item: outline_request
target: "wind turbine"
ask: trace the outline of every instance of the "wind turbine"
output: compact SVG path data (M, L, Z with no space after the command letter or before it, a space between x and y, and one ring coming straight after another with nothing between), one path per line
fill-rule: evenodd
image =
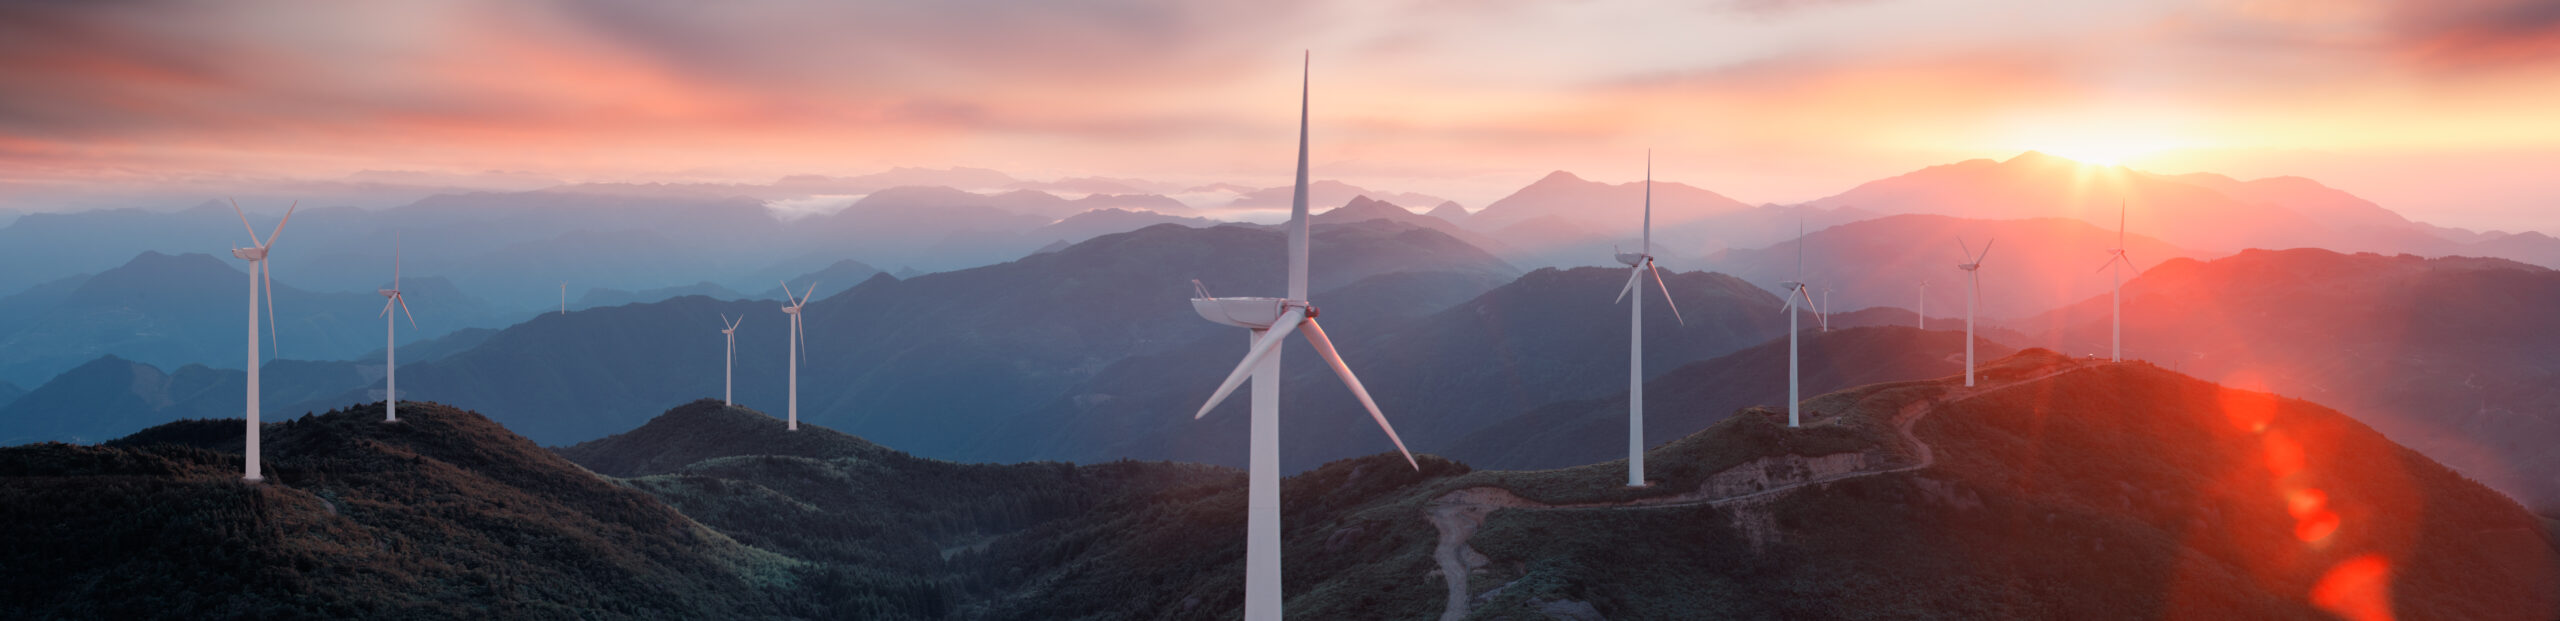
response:
M1280 390L1280 346L1292 332L1300 330L1416 470L1419 465L1316 321L1317 308L1307 301L1308 273L1308 145L1306 81L1302 76L1301 127L1291 218L1287 226L1288 298L1245 297L1217 298L1204 295L1191 301L1196 311L1209 321L1249 329L1252 344L1247 354L1194 416L1200 419L1250 377L1253 385L1251 400L1245 618L1249 621L1278 621L1281 617L1280 508L1278 415Z
M1641 282L1647 274L1651 274L1680 323L1685 325L1654 263L1654 257L1650 253L1650 152L1648 157L1644 198L1643 242L1638 253L1615 253L1615 259L1631 267L1630 278L1619 294L1616 301L1625 301L1632 294L1635 302L1630 305L1630 333L1629 451L1628 487L1640 487L1645 485L1643 462L1644 441L1643 432L1643 403Z
M734 332L743 320L743 315L735 320L731 320L722 314L724 328L722 332L727 340L724 362L724 406L734 405L732 397L735 344ZM794 414L796 420L796 410ZM796 402L796 393L794 397Z
M781 283L789 303L781 309L789 316L790 324L789 346L788 415L787 430L797 431L797 386L796 375L797 363L805 354L801 311L814 293L815 281L804 292L795 298L786 281Z
M1925 307L1926 291L1929 281L1924 279L1919 285L1920 293L1918 300L1916 316L1918 327L1924 331L1926 328Z
M2111 304L2113 309L2112 330L2112 361L2121 363L2121 301L2122 269L2133 266L2126 253L2125 232L2125 205L2120 199L2119 229L2119 242L2116 248L2110 250L2109 259L2099 269L2105 271L2114 268L2115 283L2111 291Z
M377 291L387 299L382 315L386 320L386 422L397 422L396 411L397 396L396 385L396 324L391 314L396 303L400 312L409 319L415 329L414 315L405 304L405 298L400 289L399 242L395 232L395 280L392 288Z
M565 281L560 283L559 289L560 309L559 314L565 315Z
M261 354L257 338L259 334L258 319L262 287L265 291L271 343L276 338L272 333L273 327L271 271L266 262L272 246L298 205L298 201L289 206L288 211L264 241L260 241L241 208L231 201L252 239L252 247L231 249L232 256L249 261L248 345L245 400L246 430L244 480L254 482L262 480L260 464L260 370Z
M1780 283L1789 290L1784 309L1789 319L1789 394L1788 398L1789 428L1800 426L1800 396L1799 327L1798 300L1802 300L1803 304L1819 317L1822 311L1815 306L1807 286L1801 279L1804 245L1803 223L1800 219L1800 229L1798 243L1798 273L1797 280Z
M1828 314L1817 311L1817 316L1819 320L1820 330L1824 332L1828 332ZM1831 307L1828 303L1828 296L1834 290L1827 285L1821 298L1821 307Z
M1974 343L1975 327L1975 310L1979 296L1979 277L1978 270L1982 261L1997 239L1987 241L1980 254L1976 254L1960 237L1958 241L1965 257L1970 262L1958 264L1957 268L1965 272L1969 287L1968 296L1968 308L1966 320L1967 336L1965 343L1965 386L1970 387L1975 386L1975 347Z

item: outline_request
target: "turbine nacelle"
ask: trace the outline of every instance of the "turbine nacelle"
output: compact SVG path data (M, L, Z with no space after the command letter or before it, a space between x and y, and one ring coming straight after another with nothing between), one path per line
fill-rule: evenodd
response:
M1317 309L1306 301L1264 297L1204 297L1191 299L1196 312L1209 321L1226 325L1256 330L1268 330L1293 307L1306 309L1306 316L1311 318L1317 316Z
M1634 253L1614 252L1615 259L1623 265L1631 266L1637 266L1649 263L1655 258L1647 253Z
M252 247L250 248L234 248L230 251L233 257L251 261L260 261L265 259L269 249L264 247Z

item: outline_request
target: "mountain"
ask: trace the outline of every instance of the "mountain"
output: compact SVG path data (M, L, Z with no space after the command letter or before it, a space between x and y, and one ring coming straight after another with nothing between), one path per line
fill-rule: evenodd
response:
M1351 323L1372 318L1341 311L1323 295L1311 296L1324 311L1326 331L1408 445L1418 452L1434 452L1484 425L1554 401L1604 396L1624 386L1625 306L1608 303L1627 278L1619 269L1585 268L1567 271L1541 269L1444 311L1381 323ZM1024 417L1022 426L988 439L979 457L1024 456L1085 462L1116 458L1165 459L1239 466L1247 430L1247 402L1234 397L1196 423L1179 415L1195 411L1241 357L1246 344L1242 335L1229 331L1205 336L1173 351L1130 356ZM1755 345L1784 332L1777 298L1728 276L1690 272L1665 275L1688 322L1681 325L1657 292L1647 294L1647 367L1665 369ZM1335 459L1394 448L1331 371L1300 341L1282 348L1289 423L1283 427L1283 467L1296 472Z
M0 380L32 385L99 356L112 354L166 368L200 364L238 367L246 360L245 325L246 272L231 263L204 254L168 255L146 251L123 265L83 279L74 286L59 282L13 296L0 303L17 321L0 325ZM380 311L385 299L373 293L314 293L279 278L272 293L274 332L263 354L300 359L344 359L378 348L382 342ZM497 311L462 293L440 277L405 278L404 288L417 315L417 329L403 325L401 334L412 339L429 338L466 327L501 325L518 314Z
M0 521L28 538L0 552L0 614L15 618L350 617L574 617L599 618L847 616L918 618L870 612L898 605L895 595L864 591L898 585L891 578L820 571L719 535L643 493L606 481L475 414L420 402L403 408L401 424L384 424L379 406L279 421L266 427L264 484L243 484L240 455L218 438L236 443L239 420L179 422L104 446L45 444L0 448Z
M1466 209L1454 201L1444 201L1426 212L1426 215L1454 223L1464 222L1471 214Z
M2550 329L2550 308L2560 308L2560 272L2499 259L2390 256L2301 249L2281 251L2248 251L2212 261L2168 260L2125 284L2124 337L2127 357L2152 360L2200 377L2319 400L2472 477L2537 506L2560 506L2560 481L2543 474L2560 470L2560 334ZM2077 351L2107 351L2111 311L2103 295L2027 323L2051 327L2040 340Z
M1646 184L1642 181L1613 184L1585 180L1567 171L1555 171L1464 218L1466 226L1494 237L1521 254L1520 260L1532 265L1589 265L1609 261L1605 246L1619 242L1631 250L1643 231ZM1711 191L1674 182L1660 181L1652 184L1653 225L1656 232L1656 253L1668 256L1697 256L1709 250L1704 239L1667 234L1674 227L1750 209L1747 205ZM1593 258L1576 260L1586 253Z
M879 274L840 294L820 298L805 311L808 359L801 365L803 421L828 424L931 457L969 456L975 430L1011 422L1124 357L1173 349L1212 335L1233 336L1199 319L1187 303L1195 278L1215 292L1236 294L1279 291L1282 236L1262 227L1224 226L1203 229L1160 225L1002 264L898 279ZM741 405L778 410L785 400L783 321L770 302L723 302L690 296L658 303L542 315L492 336L483 345L438 361L402 366L402 387L412 395L471 407L538 441L566 444L634 426L650 403L679 402L719 394L722 363L718 315L747 315L738 335L736 394ZM1317 227L1311 237L1315 291L1326 292L1388 273L1438 274L1420 279L1432 290L1510 277L1509 265L1436 231L1382 223ZM367 394L350 393L317 402L326 406L363 400ZM1408 292L1368 289L1371 299L1411 297ZM1342 321L1346 335L1364 330L1363 320Z
M1629 394L1622 389L1609 397L1552 403L1486 425L1435 452L1479 467L1503 469L1553 469L1625 459ZM1786 405L1788 341L1783 337L1733 353L1684 365L1646 380L1645 436L1650 441L1680 438L1703 429L1748 406L1768 406L1782 412ZM1802 393L1815 395L1870 384L1962 375L1962 331L1923 331L1907 326L1878 326L1804 331L1800 345ZM1983 338L1976 343L1978 362L2009 356L2011 348Z
M1499 255L1507 251L1500 242L1432 215L1416 214L1391 202L1370 199L1365 195L1355 197L1341 206L1311 215L1309 221L1311 225L1343 224L1382 219L1401 224L1431 229L1454 237L1471 245Z
M109 354L69 370L0 407L0 445L44 441L96 442L174 420L239 415L244 411L245 372L188 365L169 371ZM268 417L313 411L281 406L314 400L380 381L383 369L377 364L280 360L262 366L261 399Z
M1336 205L1345 203L1356 197L1366 196L1395 203L1420 205L1447 202L1442 198L1418 193L1381 191L1349 184L1334 180L1315 180L1309 184L1307 201L1311 205ZM1230 208L1285 209L1291 206L1295 190L1295 186L1279 186L1249 190L1228 183L1206 188L1194 188L1192 193L1222 187L1241 193L1226 206Z
M569 307L578 309L650 302L691 295L703 296L718 299L743 299L744 295L712 282L705 281L689 285L658 288L638 291L598 288L590 288L576 300L570 303Z
M2151 365L2078 362L2032 350L1985 365L1984 386L1969 389L1950 378L1865 385L1810 398L1807 426L1788 430L1781 411L1755 408L1649 450L1652 486L1624 488L1618 463L1542 471L1480 470L1425 454L1418 472L1392 454L1343 459L1282 480L1288 611L1312 618L1850 618L1886 611L1908 618L2308 618L2382 609L2404 618L2544 618L2560 611L2560 555L2536 519L2512 502L2322 406L2199 381ZM1244 493L1240 472L1145 463L969 465L914 459L814 426L793 435L762 414L697 402L582 453L600 467L641 474L625 483L682 509L731 538L800 558L918 568L912 576L960 584L947 603L955 618L1006 619L1233 616L1241 605Z
M2211 173L2164 175L2117 166L2091 165L2030 150L2004 161L1980 159L1932 167L1859 185L1843 193L1806 203L1810 207L1855 207L1875 212L1929 214L1988 219L2010 219L2064 216L2112 229L2119 204L2128 204L2127 222L2130 231L2204 253L2223 253L2249 248L2319 247L2348 252L2367 251L2445 255L2496 256L2560 267L2560 240L2525 238L2480 240L2468 232L2417 223L2369 201L2301 177L2278 177L2243 181Z
M2022 318L2107 293L2114 281L2107 271L2092 271L2107 260L2106 249L2116 247L2118 234L2075 219L1980 220L1930 215L1895 215L1853 222L1809 232L1803 237L1802 268L1798 269L1798 241L1791 239L1765 248L1720 252L1705 263L1711 269L1736 275L1773 292L1784 293L1779 283L1801 279L1809 284L1823 310L1843 312L1882 304L1910 308L1922 294L1918 284L1928 282L1928 308L1934 313L1962 320L1966 302L1965 274L1953 266L1966 260L1959 237L1978 254L1987 242L1993 247L1982 263L1979 319ZM2141 270L2192 252L2139 236L2127 236L2128 254ZM2128 280L2137 273L2126 269Z
M25 395L27 390L14 384L6 382L0 382L0 408L5 408L8 404Z
M790 278L782 282L789 282L794 296L806 295L811 299L821 299L839 294L882 273L878 268L858 261L847 259L831 264L822 269ZM779 301L785 297L779 281L776 286L760 291L759 299Z
M1070 245L1106 234L1127 232L1162 224L1175 224L1195 228L1214 226L1222 223L1208 218L1170 215L1141 209L1102 208L1078 213L1024 233L1017 244L1040 248L1059 243Z

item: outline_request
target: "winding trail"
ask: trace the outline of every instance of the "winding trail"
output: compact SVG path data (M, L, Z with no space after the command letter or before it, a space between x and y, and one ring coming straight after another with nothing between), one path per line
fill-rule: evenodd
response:
M1491 561L1466 544L1488 516L1501 509L1544 510L1621 510L1706 505L1718 507L1759 503L1796 489L1853 478L1917 471L1935 465L1935 450L1912 431L1919 420L1942 406L2099 365L2067 361L2036 375L1994 385L1971 387L1953 386L1937 397L1918 399L1904 405L1893 417L1898 433L1918 458L1908 465L1879 469L1864 469L1864 453L1848 453L1810 458L1793 455L1756 459L1710 475L1698 490L1629 501L1551 504L1523 498L1501 487L1481 486L1450 491L1425 506L1425 516L1440 532L1434 555L1449 592L1441 621L1458 621L1470 614L1469 573ZM1853 460L1857 467L1774 486L1736 493L1732 487L1741 482L1727 474L1752 474L1737 471L1773 466L1814 473ZM1745 524L1745 530L1769 526Z

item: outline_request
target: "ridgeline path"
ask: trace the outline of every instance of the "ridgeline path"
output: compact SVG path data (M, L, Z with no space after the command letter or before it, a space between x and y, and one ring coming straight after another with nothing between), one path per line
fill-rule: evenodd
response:
M1700 489L1679 494L1618 502L1550 504L1523 498L1501 487L1481 486L1451 491L1429 502L1424 513L1440 533L1434 555L1448 588L1448 599L1441 621L1458 621L1470 614L1469 573L1490 561L1466 543L1492 512L1503 509L1538 510L1621 510L1706 505L1720 507L1765 499L1804 487L1853 478L1915 471L1935 465L1934 448L1914 434L1913 427L1923 417L1942 406L2095 366L2066 360L2060 368L1997 385L1953 386L1940 398L1916 400L1895 413L1895 424L1900 436L1919 458L1911 464L1891 468L1852 471L1816 477L1739 494L1716 495L1713 474ZM1772 458L1762 458L1726 470L1748 467Z

